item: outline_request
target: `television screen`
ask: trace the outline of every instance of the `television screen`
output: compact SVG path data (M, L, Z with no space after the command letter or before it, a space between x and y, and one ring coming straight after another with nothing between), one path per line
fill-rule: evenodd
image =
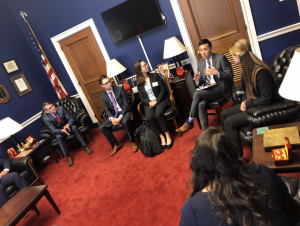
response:
M103 19L109 33L114 44L115 45L119 44L129 39L137 36L149 31L157 28L165 24L163 19L158 5L156 0L128 0L108 10L101 13Z

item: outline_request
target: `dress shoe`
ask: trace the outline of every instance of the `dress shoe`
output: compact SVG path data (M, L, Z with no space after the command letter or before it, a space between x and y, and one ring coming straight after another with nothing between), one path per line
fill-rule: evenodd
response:
M185 122L183 126L177 129L176 128L176 132L181 133L187 132L188 130L193 128L194 127L194 123L191 124L193 125L189 125Z
M132 143L133 153L137 152L139 147L137 146L136 142L132 142L131 145Z
M93 153L93 151L88 147L84 147L85 151L89 154Z
M123 148L123 146L120 142L118 146L116 145L115 144L113 150L110 155L112 156L116 154L119 150Z
M167 145L161 145L162 149L166 149L167 147Z
M167 150L168 149L172 148L173 144L174 143L172 137L171 139L171 143L167 145L166 146Z
M68 157L67 159L68 163L68 165L70 168L73 164L73 160L72 157Z

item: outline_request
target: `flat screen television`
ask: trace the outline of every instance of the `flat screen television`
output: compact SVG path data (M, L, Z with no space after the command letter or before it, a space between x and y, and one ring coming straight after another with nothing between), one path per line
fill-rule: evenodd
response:
M165 22L162 17L159 7L156 0L128 0L112 8L101 13L103 19L107 29L114 44L115 45L119 44L127 40L140 35L144 33L162 26L166 23Z

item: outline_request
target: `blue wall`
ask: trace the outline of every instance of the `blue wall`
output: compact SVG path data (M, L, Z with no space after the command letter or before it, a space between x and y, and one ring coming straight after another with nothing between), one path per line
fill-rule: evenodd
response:
M300 22L299 12L296 0L287 0L280 2L277 0L249 0L250 4L254 22L256 31L258 36L290 25ZM282 51L286 47L295 45L300 43L300 31L299 30L292 32L269 39L259 42L263 59L266 63L270 65L277 54Z
M38 62L13 15L6 1L0 1L0 30L1 34L0 39L0 62L13 58L15 59L21 70L8 76L3 67L0 67L0 84L3 84L6 88L11 96L11 99L8 103L0 104L0 119L7 117L9 117L21 124L41 111L41 106L44 101L54 101L58 99L45 72ZM23 73L28 81L32 89L32 91L20 97L13 86L9 78L19 74ZM34 137L39 138L39 131L42 126L41 120L37 120L36 122L25 128L20 132L20 137L23 138L31 133ZM6 158L7 156L6 150L14 145L12 143L10 139L0 144L0 158ZM1 130L6 128L0 128Z

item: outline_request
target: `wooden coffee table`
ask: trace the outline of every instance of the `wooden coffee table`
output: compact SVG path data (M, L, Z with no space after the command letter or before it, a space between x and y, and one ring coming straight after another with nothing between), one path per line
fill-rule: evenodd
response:
M273 152L265 152L263 146L263 135L257 135L257 129L254 129L253 132L252 153L252 161L255 163L259 163L265 165L273 170L278 173L289 172L300 172L300 149L296 150L292 150L293 154L292 155L292 163L289 165L276 167L273 160L272 153ZM290 123L271 126L269 126L269 129L274 129L288 127L296 126L298 127L298 131L300 131L300 122L296 122L294 123Z
M58 214L60 215L61 213L51 196L47 189L48 185L41 185L37 186L27 187L23 188L6 203L0 208L0 226L9 226L16 225L26 214L29 210L34 209L37 214L41 215L35 205L41 198L45 195L48 200Z

